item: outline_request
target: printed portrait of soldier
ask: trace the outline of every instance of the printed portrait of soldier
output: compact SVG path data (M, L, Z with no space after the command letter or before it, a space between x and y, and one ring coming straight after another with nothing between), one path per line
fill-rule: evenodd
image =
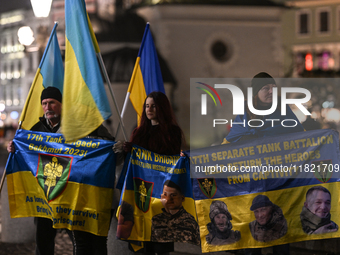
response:
M284 216L280 207L272 203L268 197L264 195L257 195L253 200L251 205L250 210L254 212L255 220L249 223L249 227L253 238L257 241L262 242L267 242L271 241L276 240L284 236L287 232L287 222Z
M330 212L331 208L331 194L328 189L321 186L314 186L307 191L306 196L306 200L302 209L300 216L303 231L307 234L320 234L324 233L335 232L338 230L338 226L335 222L331 221L331 216Z
M231 244L239 241L241 237L241 232L232 230L233 227L231 221L232 217L225 203L221 201L213 201L210 206L210 211L209 215L211 222L207 224L207 226L209 233L206 237L207 243L213 245L222 245Z
M180 186L170 180L164 182L163 188L163 192L161 196L161 201L164 208L162 208L162 213L156 215L152 217L151 236L151 241L156 242L185 242L194 244L199 245L200 243L199 226L195 219L191 214L186 211L182 205L185 199L185 197L182 192Z

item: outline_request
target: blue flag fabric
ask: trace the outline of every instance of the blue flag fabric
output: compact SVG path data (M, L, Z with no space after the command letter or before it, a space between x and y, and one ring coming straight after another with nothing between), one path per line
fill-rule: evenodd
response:
M196 221L196 214L193 197L188 158L177 155L171 156L162 155L149 151L137 146L133 146L129 160L122 194L120 202L120 207L117 214L118 222L117 237L124 240L135 241L177 242L186 242L195 244L199 244L199 232L198 225Z
M107 237L111 215L111 206L115 176L115 155L112 150L113 141L86 138L70 143L65 143L64 137L60 134L18 130L13 141L16 150L7 163L7 178L11 217L44 217L52 220L54 228L67 228L71 230L80 230Z
M48 42L45 49L43 56L40 63L28 95L23 109L19 120L23 129L30 130L36 123L39 117L43 116L43 111L41 105L40 97L42 90L50 86L58 88L62 94L63 90L64 68L62 58L58 42L56 30L57 26L57 22L53 28Z
M339 203L340 173L340 162L339 135L335 130L323 130L310 131L293 133L274 137L266 137L240 142L200 149L187 152L190 157L191 174L193 178L193 188L200 230L202 252L208 252L249 248L258 248L294 242L339 237L340 234L338 230L340 209ZM219 235L215 217L220 212L226 215L229 234L225 236ZM315 208L318 203L323 204L322 215ZM267 207L268 213L264 212Z
M146 98L151 92L157 91L161 92L165 94L165 91L160 67L157 55L156 47L155 47L150 29L149 22L146 26L141 44L133 72L128 89L127 94L127 98L130 97L130 100L139 117L141 117L143 109L143 105Z
M65 53L65 69L63 103L61 118L62 131L67 141L73 141L79 139L88 135L96 129L107 119L111 116L111 111L100 69L96 54L99 49L87 14L84 0L65 0L65 34L66 32L65 44L66 48Z
M163 196L167 191L164 184L167 179L173 180L185 188L185 202L191 202L194 197L195 207L184 203L183 206L193 217L197 214L202 252L210 252L251 248L259 248L301 241L340 237L340 231L338 231L340 210L339 199L340 177L340 163L339 134L332 130L314 130L316 131L300 132L273 137L267 137L242 142L210 147L186 152L189 158L158 155L137 146L133 147L129 161L119 209L117 235L121 240L136 241L169 241L168 236L172 236L172 241L189 242L189 234L183 236L174 230L175 224L169 224L169 218L165 217L166 206L164 204L166 200ZM178 180L179 175L189 175L189 164L181 164L189 159L192 182ZM316 209L318 204L323 204L322 211ZM157 227L153 225L158 222L165 222ZM181 240L176 240L174 236L180 236ZM200 176L194 171L201 171ZM182 226L187 227L183 220ZM164 229L159 232L154 230Z

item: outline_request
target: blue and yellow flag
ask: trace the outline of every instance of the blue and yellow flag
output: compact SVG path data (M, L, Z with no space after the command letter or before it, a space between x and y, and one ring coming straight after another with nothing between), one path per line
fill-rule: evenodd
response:
M89 134L101 125L102 122L111 116L111 112L108 100L106 94L102 77L96 54L99 50L86 10L84 0L65 0L66 41L65 68L64 88L61 125L63 134L68 142L79 139Z
M128 168L120 202L120 206L117 214L118 220L117 237L123 240L136 241L175 242L186 242L198 245L200 241L198 225L196 219L196 212L193 197L192 188L189 170L189 162L188 158L177 155L169 156L157 154L137 146L133 146L128 164Z
M113 196L115 173L115 155L112 150L113 141L86 138L70 143L65 143L65 139L61 134L27 131L22 129L17 131L13 141L16 149L15 153L9 158L6 168L10 214L12 218L27 217L42 217L52 219L54 228L66 228L70 230L80 230L107 237L111 216L111 204Z
M129 97L134 108L137 113L138 117L141 117L143 110L143 105L147 95L154 91L159 91L165 93L163 81L159 63L156 50L150 29L149 23L147 23L141 44L133 72L128 89L125 103Z
M43 111L41 105L40 97L43 89L50 86L58 88L62 94L63 90L64 68L56 33L57 22L54 26L52 31L44 53L37 71L31 87L19 120L23 129L29 130L35 125L39 118L43 115Z
M250 248L260 248L302 241L340 237L339 223L340 209L339 202L340 168L339 134L332 130L323 129L282 135L274 137L267 137L190 151L191 169L191 176L198 179L193 179L193 187L201 238L202 252L210 252ZM218 216L224 216L224 222Z

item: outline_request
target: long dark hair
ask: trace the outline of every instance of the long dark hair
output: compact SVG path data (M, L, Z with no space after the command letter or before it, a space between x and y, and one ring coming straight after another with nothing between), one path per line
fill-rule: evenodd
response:
M146 106L146 99L143 106L143 112L141 117L140 124L133 132L130 141L135 144L158 153L163 154L179 154L183 136L182 131L178 125L174 116L172 108L168 99L166 95L161 92L152 92L146 98L153 98L155 104L157 117L159 123L158 126L160 132L155 133L150 137L149 141L146 141L152 127L151 121L147 118L145 110Z

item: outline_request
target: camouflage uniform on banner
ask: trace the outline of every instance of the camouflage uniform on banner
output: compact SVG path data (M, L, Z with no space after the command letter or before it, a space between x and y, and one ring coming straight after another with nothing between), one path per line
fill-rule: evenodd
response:
M282 213L282 211L277 205L273 205L272 217L270 221L264 225L261 225L255 220L248 224L252 235L254 239L260 242L267 242L275 240L280 238L286 234L287 232L287 223Z
M213 245L224 245L234 243L240 240L241 236L241 232L232 230L233 227L231 221L232 217L228 209L226 204L222 201L213 201L210 207L210 211L209 215L211 222L207 224L207 226L209 233L206 238L207 243ZM218 220L218 222L215 221Z
M176 214L171 214L165 211L163 207L163 213L153 216L152 220L151 241L162 242L186 242L198 245L200 244L199 227L193 216L190 214L182 207Z
M312 234L318 229L326 225L329 225L328 229L331 229L338 230L338 226L335 222L330 220L331 218L331 214L327 215L327 217L323 218L319 217L311 212L305 207L303 207L300 217L302 226L304 232L308 234Z

